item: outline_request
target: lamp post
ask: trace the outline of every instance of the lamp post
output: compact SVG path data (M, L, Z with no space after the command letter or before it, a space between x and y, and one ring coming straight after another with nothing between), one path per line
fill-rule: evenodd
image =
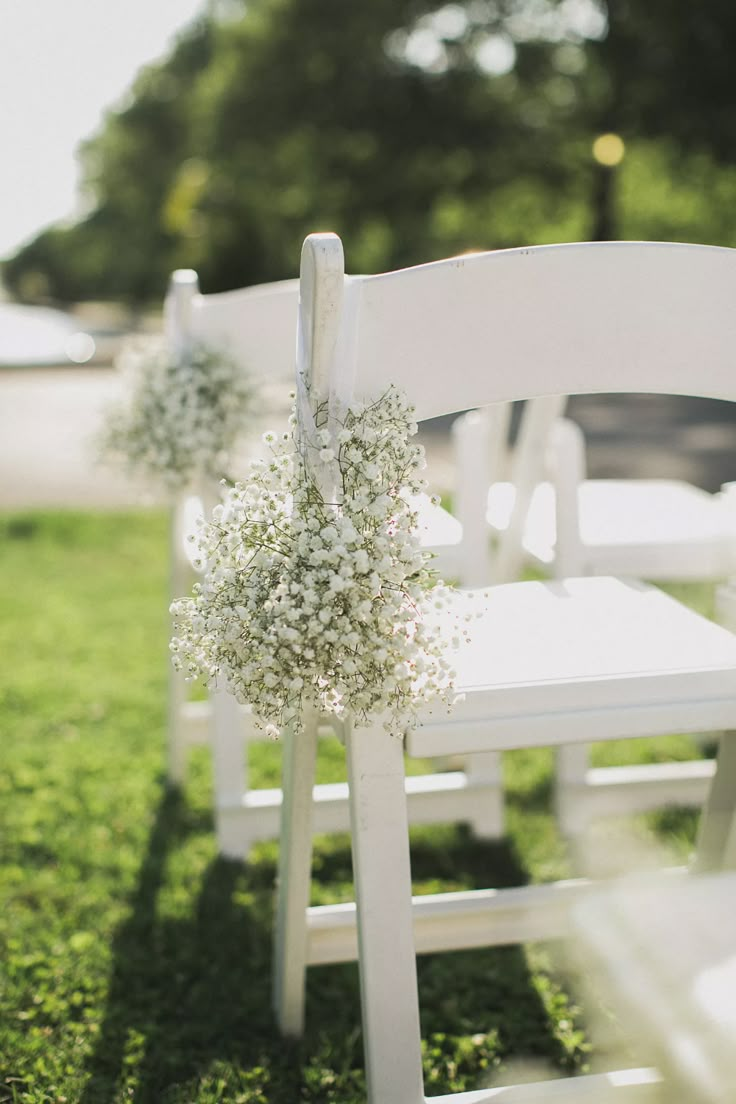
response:
M591 232L591 240L596 241L616 240L617 236L615 202L615 173L625 154L625 145L623 140L618 134L610 132L601 134L594 140L592 147L592 155L594 162L593 201L593 224Z

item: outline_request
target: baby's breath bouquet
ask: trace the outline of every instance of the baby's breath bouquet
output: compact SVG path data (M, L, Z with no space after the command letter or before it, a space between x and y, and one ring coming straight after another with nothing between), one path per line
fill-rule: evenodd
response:
M145 476L164 486L170 492L175 492L199 477L218 478L224 475L228 459L253 403L254 389L246 373L224 352L199 343L176 356L167 347L162 337L133 338L123 349L116 364L127 379L126 395L121 404L110 411L98 442L102 454L118 461L132 474Z
M310 441L297 448L294 414L287 433L264 435L270 456L253 463L248 480L233 487L197 536L204 575L193 596L172 604L177 634L171 643L175 665L191 679L201 675L232 692L241 703L250 703L257 718L274 738L289 722L299 728L302 709L308 704L327 714L349 713L359 725L385 712L396 735L404 735L421 704L436 698L451 701L453 672L445 658L431 611L444 605L447 589L430 571L419 541L417 516L409 497L423 489L423 449L409 440L417 429L412 410L392 387L375 404L350 407L342 419L328 421L325 408L318 409ZM320 466L333 480L314 477Z

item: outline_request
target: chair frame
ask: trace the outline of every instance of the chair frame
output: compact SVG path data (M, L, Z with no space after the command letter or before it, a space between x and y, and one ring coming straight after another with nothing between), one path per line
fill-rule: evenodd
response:
M523 411L517 441L505 466L511 470L503 473L499 452L506 439L510 409L508 405L465 414L452 425L460 494L458 514L465 534L473 534L472 546L463 541L463 564L471 582L491 577L499 583L519 578L525 557L550 570L553 577L611 573L596 567L595 555L587 554L579 533L578 489L585 480L585 444L581 428L563 415L566 396L546 396L530 400ZM558 750L555 784L557 817L562 832L571 839L581 836L595 818L641 813L675 804L702 808L713 776L714 762L708 759L592 768L585 745L575 745ZM664 548L658 557L659 571L651 570L655 562L650 554L637 565L635 550L626 553L630 573L656 581L718 581L728 574L736 575L736 539L731 556L725 531L720 542L710 550L699 549L695 563L686 563L680 550L671 555ZM545 564L524 550L524 528L536 485L547 477L555 493L556 539L552 564ZM497 541L491 558L489 532L485 522L488 497L488 474L493 482L504 473L510 480L498 487L515 493L507 529L491 529ZM732 580L717 588L717 616L720 623L736 629L736 583ZM725 484L712 500L730 507L736 520L736 484Z
M168 703L168 772L171 785L181 785L185 779L187 752L193 746L210 744L213 754L215 820L219 852L228 857L242 859L256 842L279 837L282 796L281 788L251 788L248 784L248 747L251 741L264 739L262 731L254 726L249 710L239 706L229 694L215 690L206 701L188 701L183 677L171 668L169 676ZM257 379L289 384L293 379L295 324L300 281L292 280L223 293L200 295L197 274L190 269L173 272L165 305L165 330L170 349L178 354L196 339L221 347L257 373ZM503 795L499 756L477 756L466 770L448 770L406 779L412 823L426 824L460 819L469 823L477 837L493 839L503 834ZM207 516L220 498L220 487L205 482L181 494L174 503L170 533L170 601L188 591L195 572L196 547L187 538L196 531L197 516ZM346 782L314 785L314 832L345 832L349 826L348 788ZM455 547L451 545L440 565L452 569ZM323 735L334 735L334 727L322 724Z
M595 390L662 390L689 393L692 363L704 364L698 387L704 394L735 400L731 355L736 339L736 318L731 308L736 277L736 251L655 243L584 243L469 256L370 278L345 278L341 243L335 235L311 235L305 242L302 258L298 371L321 400L334 389L342 400L374 396L390 383L407 389L419 420L458 409L534 396L553 379L561 394ZM358 957L369 1104L424 1104L415 952L557 937L569 930L569 913L587 887L583 881L411 899L408 823L404 785L404 750L378 720L371 728L344 727L351 809L356 903L308 909L312 834L310 794L316 744L311 732L285 738L283 823L278 884L274 997L278 1023L286 1035L302 1031L305 965ZM654 625L665 611L708 637L710 653L698 655L702 641L688 638L689 655L678 665L596 679L578 671L576 681L524 681L471 692L446 720L428 714L405 741L409 755L437 756L667 733L686 723L714 732L736 727L736 643L728 632L699 618L653 588L640 586L646 616ZM641 1069L621 1075L457 1094L435 1100L471 1103L557 1100L594 1101L646 1098L657 1076ZM729 863L736 784L736 733L722 745L718 772L700 830L701 869ZM502 615L504 595L534 586L566 605L577 595L584 608L610 585L613 598L630 592L615 580L585 579L559 586L523 583L492 589ZM491 380L483 350L494 321L503 330ZM649 363L666 338L669 380L654 380ZM465 367L464 389L438 366L457 362ZM601 323L607 318L615 324L601 353ZM411 375L414 363L423 365L422 393ZM579 365L598 367L593 385Z

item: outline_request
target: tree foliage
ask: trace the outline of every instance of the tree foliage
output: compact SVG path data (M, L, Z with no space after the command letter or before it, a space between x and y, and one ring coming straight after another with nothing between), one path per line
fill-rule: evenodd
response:
M731 235L734 183L728 167L735 119L727 65L736 30L736 15L726 0L717 0L705 11L679 0L654 0L643 6L627 0L476 0L448 4L430 0L378 0L354 5L334 0L236 0L219 19L203 18L186 31L168 58L140 75L124 108L110 114L83 152L89 215L75 225L46 231L5 265L5 281L16 294L31 298L121 297L135 303L160 299L173 267L196 267L208 292L295 275L301 240L311 230L330 228L344 234L352 271L372 271L465 250L590 237L595 223L594 198L605 180L605 222L613 233L644 222L642 206L657 233L704 239ZM619 174L615 209L611 175L593 166L590 142L601 130L618 130L631 150ZM658 188L646 165L678 196L671 218L651 194ZM715 215L693 201L704 181L723 201Z

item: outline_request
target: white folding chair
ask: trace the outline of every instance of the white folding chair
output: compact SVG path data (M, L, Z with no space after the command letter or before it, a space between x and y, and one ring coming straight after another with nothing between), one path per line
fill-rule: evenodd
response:
M283 391L283 408L292 381L294 315L298 298L298 282L293 281L204 296L199 293L197 273L192 270L177 270L172 275L164 307L165 335L169 347L177 356L196 343L201 343L234 357L252 377L258 389ZM199 484L182 491L174 502L170 535L170 596L172 600L188 591L196 571L196 544L189 539L196 531L198 517L207 515L221 498L219 485L202 479ZM185 778L187 751L193 745L209 742L212 709L210 701L188 701L184 680L172 667L169 680L168 772L171 783L180 784ZM239 787L244 778L236 758L231 783Z
M532 494L518 505L513 482L494 485L488 493L487 520L491 535L495 535L500 549L493 568L497 581L510 581L518 576L523 562L531 563L557 577L569 575L632 574L661 582L721 581L736 571L736 504L733 484L726 484L714 495L682 480L660 478L592 479L587 478L585 438L581 429L572 419L559 417L546 431L547 454L535 473L537 482ZM525 421L539 417L540 399L529 403L522 419L522 450Z
M316 742L308 726L298 739L285 738L283 810L275 951L275 1007L282 1032L293 1035L302 1031L305 966L358 958L369 1104L424 1104L415 953L550 938L568 931L570 908L586 887L580 881L412 898L403 754L438 756L668 733L686 726L715 731L736 727L736 637L652 587L635 581L601 577L494 586L488 596L459 593L455 609L481 608L469 645L448 646L463 697L448 716L428 711L402 747L378 719L369 729L345 725L356 903L309 909L312 783ZM736 338L736 250L655 243L588 243L512 250L462 257L374 277L344 277L341 241L334 235L309 236L302 254L299 369L318 402L332 390L342 401L374 399L393 383L403 390L421 418L554 392L641 391L703 394L736 401L733 349ZM733 815L736 741L726 738L701 835L702 855L709 866L722 861ZM465 1102L621 1099L623 1082L609 1077L456 1095ZM647 1084L650 1073L628 1072L628 1088Z
M519 578L525 562L559 578L575 575L632 575L656 582L720 582L717 593L718 619L724 624L736 628L736 582L722 581L736 575L736 484L727 484L715 495L683 481L664 479L586 479L585 441L580 427L562 415L567 396L546 396L526 402L517 439L504 472L497 456L507 430L497 406L462 416L453 425L460 495L458 515L465 534L472 534L472 544L463 539L462 561L471 576L502 582ZM711 759L591 768L586 745L572 745L558 750L556 773L556 808L561 829L569 838L581 835L593 817L639 813L671 804L702 806L714 770ZM487 527L481 532L477 517L484 517ZM504 476L489 482L488 473Z
M222 349L244 366L272 410L280 399L285 415L287 394L293 383L295 328L299 283L295 280L209 295L199 294L196 272L183 270L173 273L165 309L167 339L177 353L195 342ZM205 701L188 701L184 679L172 668L169 685L169 777L176 785L184 780L188 748L196 744L211 743L213 750L215 820L220 853L242 859L256 841L278 837L280 824L281 789L248 786L248 743L263 738L250 716L230 695L218 692ZM503 796L498 756L479 757L470 770L445 771L407 779L412 820L420 824L459 819L468 822L477 836L496 839L503 832ZM207 516L220 497L220 486L204 485L180 496L174 507L171 535L171 599L181 596L190 589L197 547L189 538L196 530L197 516ZM421 522L424 546L435 555L438 569L449 576L456 574L461 533L458 521L425 496L421 497ZM315 832L347 830L349 819L346 784L339 783L315 787Z

